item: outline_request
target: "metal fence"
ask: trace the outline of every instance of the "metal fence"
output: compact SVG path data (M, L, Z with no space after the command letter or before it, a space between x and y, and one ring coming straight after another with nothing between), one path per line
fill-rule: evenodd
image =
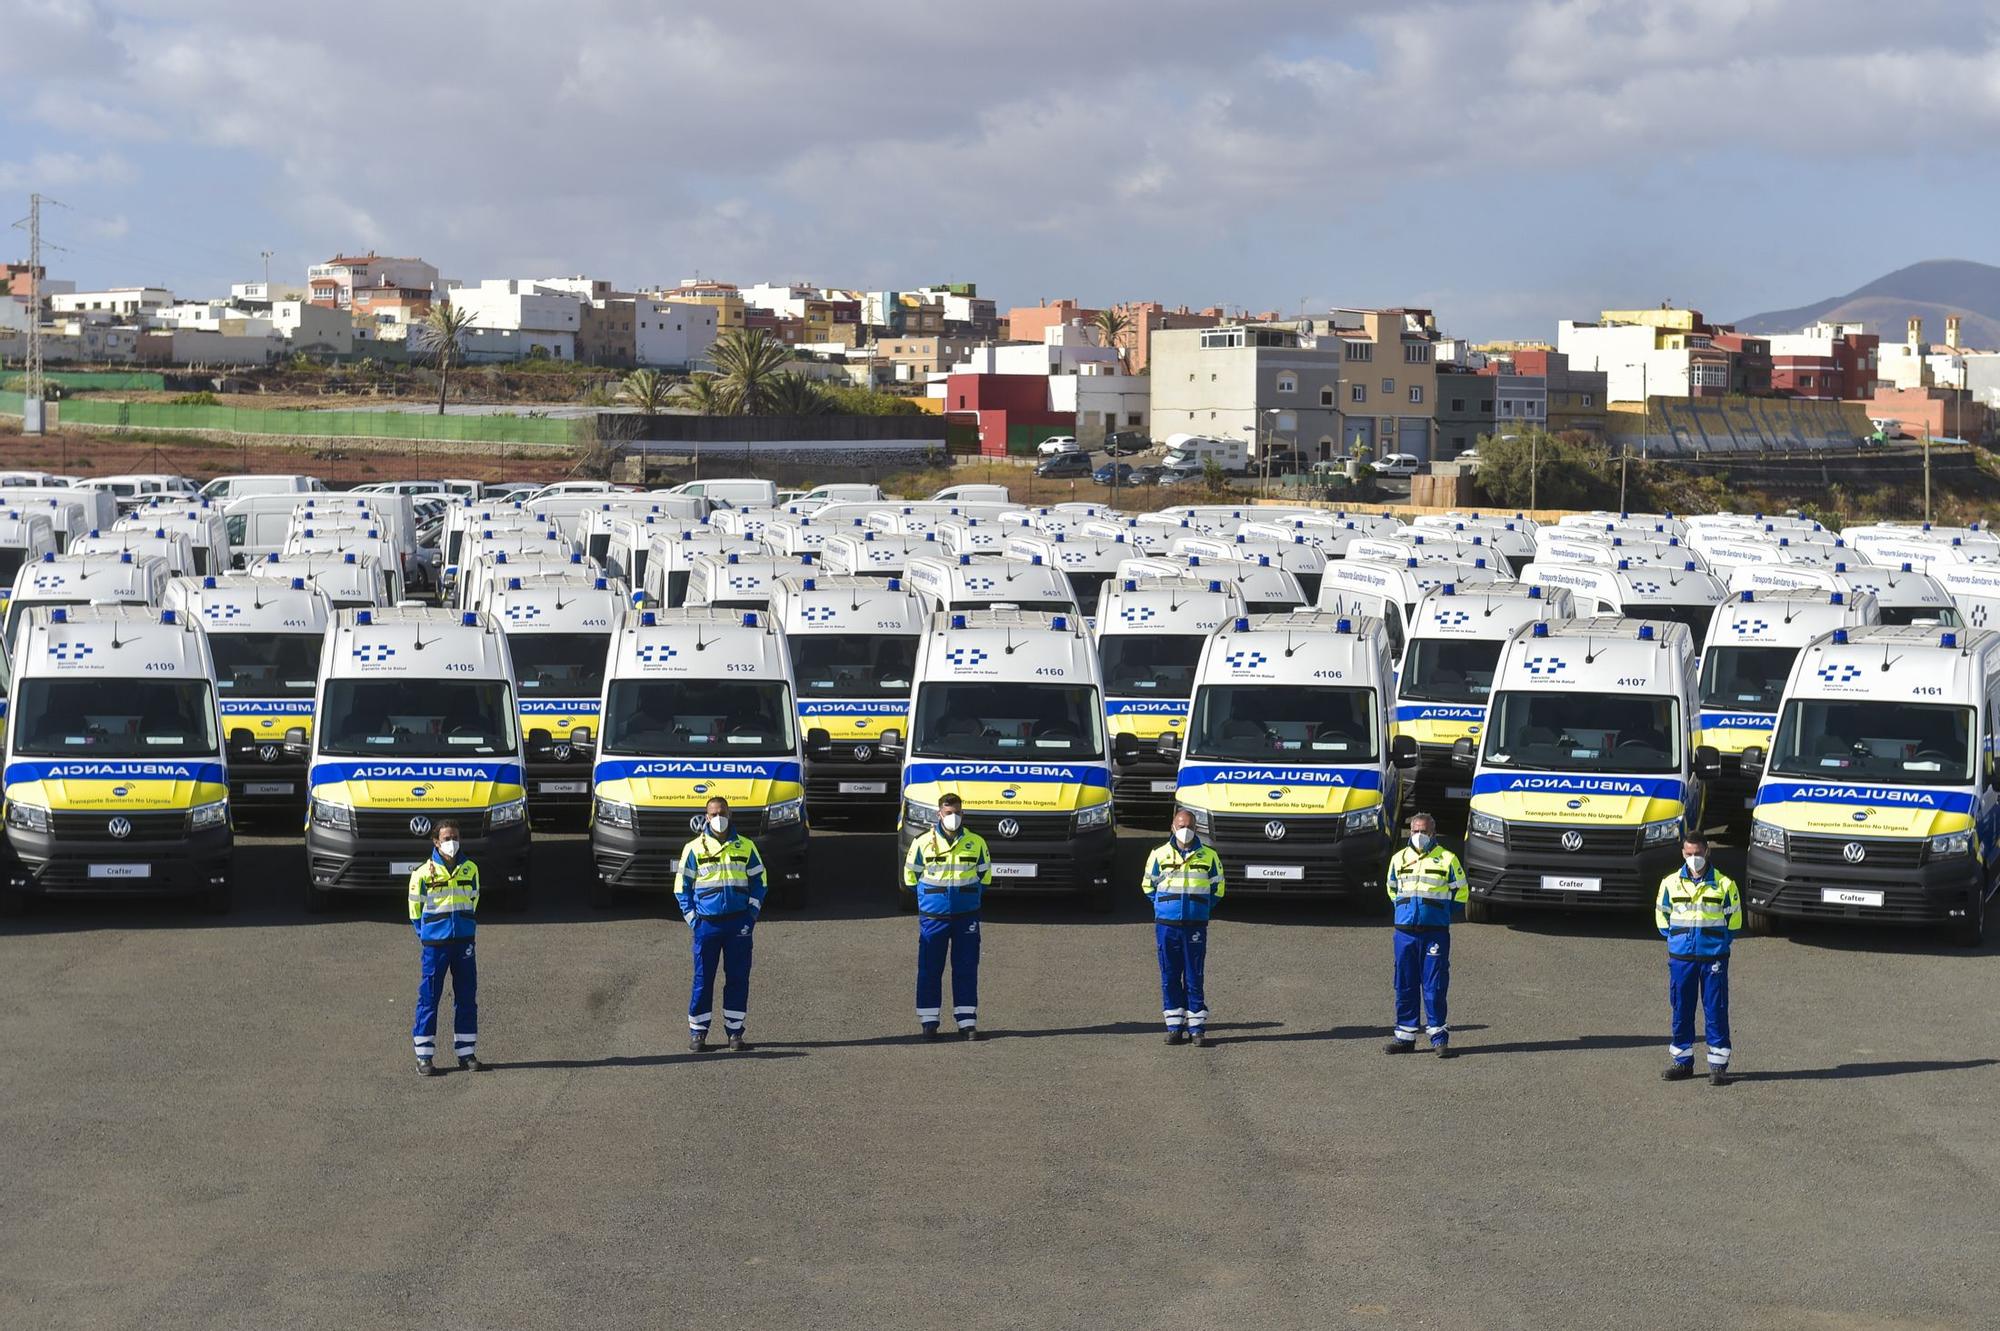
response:
M290 437L416 440L445 442L569 444L588 437L591 424L575 420L497 415L432 414L394 411L375 412L245 408L73 399L58 403L52 413L54 424L63 424ZM22 415L22 393L0 391L0 414Z

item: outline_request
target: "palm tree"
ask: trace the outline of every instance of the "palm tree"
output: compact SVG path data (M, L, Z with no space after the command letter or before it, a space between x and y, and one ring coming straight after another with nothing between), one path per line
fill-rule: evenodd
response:
M450 371L463 360L463 337L473 324L474 317L470 307L460 307L447 303L436 303L412 331L417 353L432 360L438 368L440 387L438 414L444 415Z
M737 413L748 415L768 414L772 410L771 397L776 381L794 357L791 348L764 330L736 328L718 338L711 348L709 358L718 369Z
M1125 369L1127 353L1126 345L1131 328L1131 321L1124 312L1112 308L1098 311L1091 322L1103 345L1116 351L1121 371Z
M675 405L704 416L732 415L737 414L731 393L722 376L711 372L698 372L672 390L670 401Z
M832 405L826 395L816 383L803 374L789 371L777 375L773 382L769 398L771 413L778 415L811 416L826 414Z
M637 408L641 415L649 417L658 415L671 405L674 393L669 381L651 369L638 369L626 376L618 386L617 397L620 401Z

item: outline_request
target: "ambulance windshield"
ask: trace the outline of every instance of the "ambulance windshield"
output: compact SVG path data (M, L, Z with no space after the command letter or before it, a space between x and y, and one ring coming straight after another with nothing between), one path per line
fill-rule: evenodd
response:
M215 711L208 682L202 679L135 679L131 678L63 679L29 677L20 681L11 715L15 730L12 747L16 755L83 759L200 757L218 753Z
M1248 761L1282 760L1288 764L1311 763L1350 764L1375 762L1378 752L1376 695L1373 689L1304 687L1296 685L1230 684L1202 687L1193 708L1187 751L1190 757Z
M1504 692L1496 696L1490 713L1483 761L1491 766L1522 770L1637 773L1662 773L1678 771L1679 735L1678 705L1673 698L1641 695L1564 692Z
M1794 699L1784 707L1776 732L1768 771L1790 777L1927 785L1962 784L1972 781L1972 708L1882 700Z

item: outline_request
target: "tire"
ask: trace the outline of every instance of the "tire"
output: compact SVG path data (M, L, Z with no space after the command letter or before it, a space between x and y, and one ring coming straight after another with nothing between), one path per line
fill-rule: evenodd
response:
M786 909L804 909L812 904L813 894L807 879L802 872L799 876L789 881L780 895L782 904Z
M1092 914L1108 914L1115 908L1115 897L1113 888L1107 887L1088 889L1084 895L1085 908Z
M1962 947L1975 948L1982 946L1985 937L1986 897L1982 894L1973 900L1966 918L1951 927L1952 942Z
M589 891L589 904L594 910L603 911L611 910L615 903L615 892L611 885L601 877L595 877L592 882Z
M233 881L225 880L222 884L210 886L201 893L198 899L199 909L206 914L219 916L228 914L232 908L234 893Z
M1762 936L1781 937L1788 931L1788 921L1783 917L1774 914L1753 909L1746 912L1746 926L1748 932Z
M1470 895L1467 903L1466 918L1469 923L1487 924L1497 922L1497 908L1486 899L1476 895Z
M15 918L24 914L27 907L26 896L9 882L0 881L0 917Z
M333 893L319 888L308 881L304 895L304 907L308 914L319 915L327 913L333 906Z

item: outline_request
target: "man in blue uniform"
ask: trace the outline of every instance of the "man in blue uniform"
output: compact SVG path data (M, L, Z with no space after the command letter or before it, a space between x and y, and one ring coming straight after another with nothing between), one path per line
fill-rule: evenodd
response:
M1707 841L1698 834L1690 833L1683 842L1684 864L1662 880L1656 902L1656 924L1669 945L1669 992L1672 1029L1669 1046L1671 1062L1661 1075L1669 1082L1693 1078L1694 1009L1698 1000L1705 1018L1706 1058L1712 1086L1725 1086L1732 1053L1728 1001L1728 964L1734 934L1742 930L1743 918L1739 886L1709 862Z
M1389 1054L1407 1053L1415 1050L1420 1020L1429 1015L1425 1031L1440 1059L1455 1057L1450 1047L1447 1006L1450 969L1450 921L1464 913L1469 897L1467 877L1458 858L1436 842L1434 816L1418 812L1408 821L1409 843L1392 855L1387 872L1387 892L1394 905L1394 980L1396 1013L1393 1037L1383 1048Z
M1213 904L1224 895L1224 873L1218 855L1195 835L1192 813L1182 808L1173 815L1170 841L1152 851L1144 871L1142 890L1152 899L1156 924L1156 938L1167 1044L1180 1044L1185 1037L1196 1046L1206 1046L1205 957Z
M963 827L962 799L953 792L939 798L937 825L911 843L904 871L905 886L915 890L920 921L915 1004L924 1039L938 1039L942 1010L942 976L948 954L952 970L953 1010L956 1027L964 1040L977 1041L977 991L980 950L980 911L983 892L991 883L992 865L987 844L979 834Z
M460 1070L485 1071L476 1054L477 1026L477 979L474 941L480 889L477 865L460 858L459 827L447 819L433 828L433 856L411 872L408 882L409 917L422 945L422 965L412 1033L418 1073L434 1077L438 1010L447 974L451 980L454 1002L454 1047Z
M713 1013L715 980L719 960L723 971L722 1009L729 1050L743 1051L754 929L767 889L766 870L752 841L732 832L728 800L716 796L707 802L703 830L683 848L675 896L692 936L693 973L688 1014L691 1053L704 1053Z

